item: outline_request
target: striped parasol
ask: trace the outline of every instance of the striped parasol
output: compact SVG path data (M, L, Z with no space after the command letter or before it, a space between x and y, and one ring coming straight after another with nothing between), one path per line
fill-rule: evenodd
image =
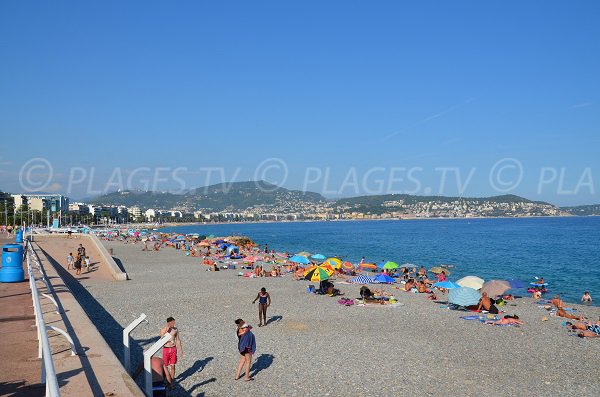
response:
M325 269L320 266L311 266L304 274L304 278L307 280L315 282L319 281L323 281L329 279L330 275L330 273Z

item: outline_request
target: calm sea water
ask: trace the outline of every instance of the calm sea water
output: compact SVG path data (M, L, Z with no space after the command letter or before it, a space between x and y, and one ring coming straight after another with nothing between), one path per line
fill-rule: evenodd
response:
M356 264L363 255L368 262L378 263L382 260L422 265L428 268L441 264L454 264L450 279L454 280L467 275L476 275L487 280L517 278L527 282L534 281L534 276L543 277L549 284L550 293L559 293L566 301L578 301L585 290L590 290L595 305L600 304L600 217L563 218L416 220L273 223L200 225L166 228L166 232L213 234L219 236L235 234L247 235L262 246L266 243L277 251L296 253L302 251L321 253L327 256L338 255Z

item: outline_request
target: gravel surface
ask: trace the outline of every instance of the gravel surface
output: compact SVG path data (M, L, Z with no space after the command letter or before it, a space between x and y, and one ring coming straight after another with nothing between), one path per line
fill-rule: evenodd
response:
M126 282L109 282L91 277L70 283L82 304L118 357L122 356L121 332L123 328L143 312L148 315L149 324L140 326L132 333L134 348L134 364L141 360L142 350L154 342L167 317L173 316L181 333L184 353L177 366L177 385L171 396L200 395L300 396L399 395L562 395L598 395L600 391L600 338L585 340L569 335L560 318L548 317L548 321L541 321L548 313L528 298L516 300L516 305L503 308L508 312L518 314L527 325L520 327L496 327L458 318L467 313L448 310L420 295L392 290L403 305L393 306L340 306L335 298L307 294L307 281L292 281L291 277L251 279L238 277L236 271L207 272L198 258L188 257L170 248L156 252L141 252L141 245L125 245L120 242L103 242L122 263L131 280ZM254 325L258 323L257 305L250 304L263 285L271 295L273 302L268 311L271 321L267 327L254 327L257 345L253 369L255 382L233 381L238 356L234 320L239 317ZM359 286L336 284L348 297L357 297ZM598 319L600 308L576 306L578 311Z

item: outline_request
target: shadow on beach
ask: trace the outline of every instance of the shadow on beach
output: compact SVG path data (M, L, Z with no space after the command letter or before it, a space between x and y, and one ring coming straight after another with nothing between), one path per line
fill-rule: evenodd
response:
M207 358L199 360L196 361L193 365L183 372L177 376L176 376L175 380L178 382L182 382L190 376L196 373L196 372L200 372L205 368L208 363L214 359L214 357L207 357Z
M201 382L193 386L188 390L186 392L190 394L191 396L194 391L194 390L203 386L210 383L216 382L217 379L213 377L207 380ZM204 394L206 393L202 392L195 397L203 397L206 395Z
M260 372L270 367L272 364L274 360L274 356L270 354L261 354L256 360L252 366L251 369L250 373L250 377L254 377L255 376Z
M279 315L275 315L277 316L272 316L267 320L266 325L277 322L280 322L283 318L283 316Z
M122 272L127 274L127 273L121 260L118 258L114 256L112 256L112 260L113 259L115 263L121 271Z

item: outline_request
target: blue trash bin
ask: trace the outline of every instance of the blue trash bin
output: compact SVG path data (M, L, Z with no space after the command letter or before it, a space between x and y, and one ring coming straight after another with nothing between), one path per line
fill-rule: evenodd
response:
M23 258L23 246L19 244L7 244L2 246L2 267L0 270L0 282L20 282L24 281Z
M16 243L23 243L23 229L18 229L15 235L16 237Z

